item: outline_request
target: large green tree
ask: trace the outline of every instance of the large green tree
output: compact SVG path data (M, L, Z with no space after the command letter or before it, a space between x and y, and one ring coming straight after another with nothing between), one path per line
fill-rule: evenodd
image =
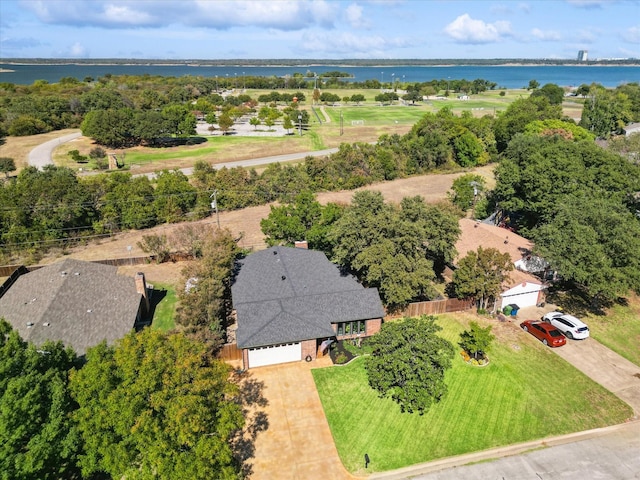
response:
M239 479L239 466L234 459L230 439L243 425L242 411L235 399L237 387L229 381L229 366L212 358L210 350L205 344L191 340L182 334L165 334L153 329L146 329L138 333L132 332L112 347L101 344L87 351L87 364L71 377L71 392L80 406L74 416L86 450L79 461L84 477L107 472L112 478L151 479Z
M526 135L515 138L504 153L502 161L495 171L497 182L494 192L496 201L499 207L510 215L513 224L527 231L552 220L558 212L566 195L581 194L587 197L602 194L623 204L636 192L640 190L640 168L619 155L607 151L590 141L570 141L558 136L536 136Z
M538 96L519 99L510 104L506 111L498 116L494 124L494 132L498 150L500 152L506 149L510 141L516 134L524 132L527 125L531 122L536 120L559 119L562 117L561 105L552 105L546 96Z
M551 221L533 232L537 252L547 260L562 277L579 285L595 302L610 301L625 295L631 290L640 292L640 222L636 216L619 203L609 198L590 195L577 195L564 198L557 214Z
M446 394L445 372L450 368L455 349L451 343L436 334L442 329L436 324L434 316L422 316L418 318L407 318L383 324L381 330L367 341L373 352L366 360L366 369L370 386L378 392L381 397L390 397L399 404L403 412L424 414L435 403L439 402Z
M608 138L613 134L620 134L624 131L624 126L633 119L632 110L633 106L627 94L619 91L608 90L598 85L592 85L583 107L580 125L592 132L599 137Z
M192 242L197 241L200 253L199 257L184 268L182 272L185 286L190 279L191 288L182 289L179 295L179 304L176 311L176 324L191 336L207 342L212 350L217 348L225 342L225 328L231 312L231 302L230 287L234 270L234 262L239 253L239 249L234 239L229 231L210 227L197 235L197 240L192 237Z
M267 244L271 246L283 244L292 246L296 241L307 240L310 248L327 252L328 248L327 233L335 221L339 218L342 207L331 203L323 207L316 199L313 193L307 191L298 194L292 202L277 206L271 206L269 215L260 222L262 231L266 236Z
M450 288L457 298L473 298L477 301L480 308L487 309L491 300L495 303L502 288L503 282L509 278L509 272L513 270L514 266L508 253L501 253L495 248L484 249L480 246L477 251L470 251L458 262L453 277Z
M7 322L0 318L0 479L7 480L20 479L31 480L73 478L77 475L76 460L81 447L79 438L74 432L71 415L77 406L71 397L69 390L69 372L77 364L76 354L59 343L47 342L38 347L23 341Z
M433 298L436 294L433 284L436 274L435 268L451 260L459 233L457 218L437 206L427 206L421 197L404 199L400 207L385 203L380 192L362 191L354 194L351 205L335 223L327 236L333 247L333 260L355 274L365 285L378 288L385 304L389 306L400 306L412 300Z

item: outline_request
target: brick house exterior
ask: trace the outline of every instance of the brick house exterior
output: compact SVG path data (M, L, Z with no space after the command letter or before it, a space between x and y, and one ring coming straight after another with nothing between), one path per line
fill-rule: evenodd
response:
M238 273L232 286L232 298L237 320L237 347L243 350L243 364L245 369L254 367L301 360L312 361L322 354L323 341L371 336L379 331L384 317L384 311L377 289L363 287L353 276L345 274L321 252L306 249L304 244L295 248L277 246L251 254L238 262Z

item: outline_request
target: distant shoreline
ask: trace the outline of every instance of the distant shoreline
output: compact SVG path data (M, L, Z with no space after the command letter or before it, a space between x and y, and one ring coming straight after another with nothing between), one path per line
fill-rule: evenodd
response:
M206 60L188 60L182 61L162 59L151 60L145 59L72 59L0 59L0 64L21 66L28 65L41 65L62 66L66 65L87 66L168 66L191 67L195 68L216 66L223 67L293 67L308 68L322 66L351 67L426 67L493 66L515 67L556 66L640 66L640 59L608 59L579 62L575 60L529 59L443 59L425 60L409 59L387 60L376 59L372 60L356 60L352 59L332 60L324 60L312 59L307 62L300 60L271 59L261 60L256 59ZM0 69L0 72L9 72L12 70Z

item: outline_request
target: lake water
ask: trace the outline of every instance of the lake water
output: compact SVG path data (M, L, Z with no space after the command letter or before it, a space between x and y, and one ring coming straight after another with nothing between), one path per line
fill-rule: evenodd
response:
M329 71L349 72L357 82L375 78L384 83L395 81L423 82L435 79L464 79L468 80L481 79L492 81L505 88L526 88L530 80L536 79L541 85L552 83L562 86L577 86L583 84L598 83L606 87L615 87L624 83L640 82L640 66L549 66L447 66L349 67L337 65L305 66L201 66L179 65L79 65L75 64L55 65L26 65L0 64L0 69L13 71L0 73L0 82L31 85L35 80L45 80L54 84L64 77L74 77L82 81L86 76L97 78L109 73L115 75L141 75L145 74L177 77L187 75L210 77L231 78L245 76L276 76L281 77L298 73L305 75L309 71L319 74Z

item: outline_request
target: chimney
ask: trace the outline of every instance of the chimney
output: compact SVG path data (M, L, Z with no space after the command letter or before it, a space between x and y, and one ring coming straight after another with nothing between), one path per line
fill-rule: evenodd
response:
M145 314L149 312L150 308L148 292L145 278L144 273L140 272L135 274L135 279L136 291L143 296L145 311L144 309Z
M304 241L295 241L294 245L296 249L297 248L304 249L308 249L308 243L305 239Z

